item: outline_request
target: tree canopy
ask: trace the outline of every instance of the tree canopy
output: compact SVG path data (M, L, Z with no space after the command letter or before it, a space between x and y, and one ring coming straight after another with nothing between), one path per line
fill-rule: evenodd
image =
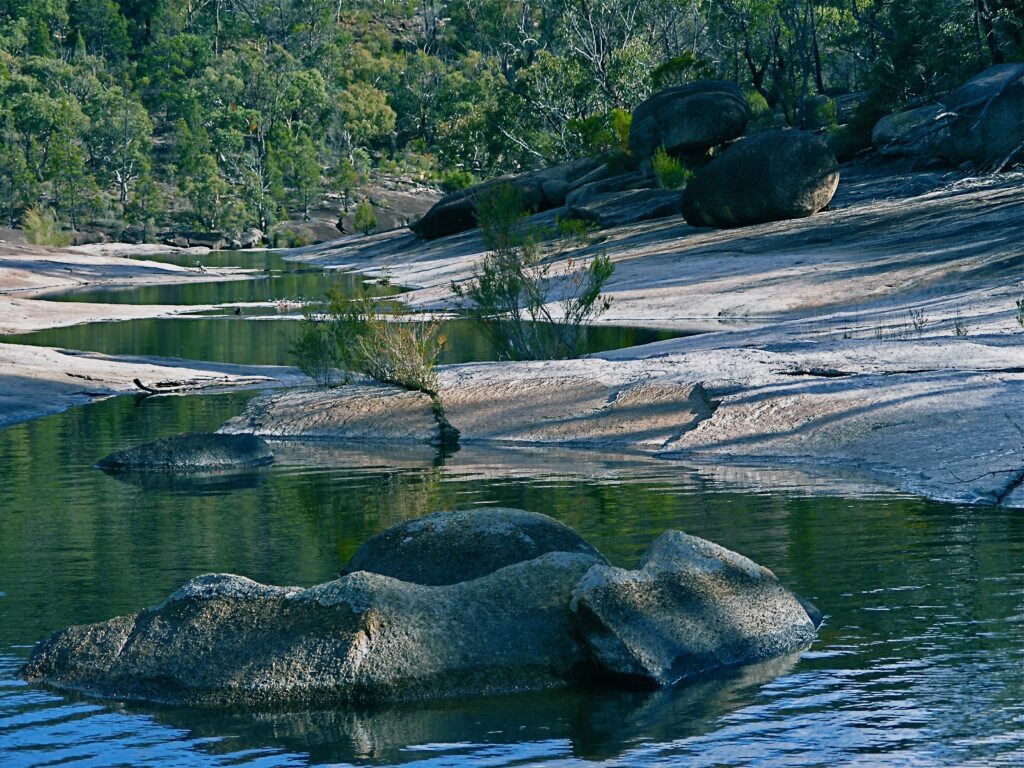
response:
M401 173L432 184L461 173L480 179L622 146L623 115L657 88L710 76L734 81L782 122L802 124L812 96L865 91L863 122L891 109L926 103L990 64L1024 59L1024 0L447 0L0 0L0 213L12 226L33 205L51 206L66 225L78 227L91 220L174 223L224 231L270 226L284 215L307 215L315 195L324 190L347 194L374 172Z

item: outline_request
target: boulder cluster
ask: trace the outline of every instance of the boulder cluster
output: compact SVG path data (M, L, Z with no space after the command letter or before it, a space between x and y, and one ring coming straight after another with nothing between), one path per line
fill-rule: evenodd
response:
M871 141L883 155L909 157L934 163L957 166L968 164L980 170L1000 170L1024 159L1024 63L1009 63L990 67L947 95L941 102L885 116L874 126Z
M476 202L499 184L517 188L525 212L559 211L560 218L582 220L604 228L682 214L691 225L725 227L811 215L828 204L838 183L838 165L828 147L813 134L799 131L773 131L737 141L747 129L750 113L744 94L734 83L706 80L658 91L634 109L629 134L629 157L610 160L584 159L546 169L493 180L444 197L410 228L421 237L431 239L467 231L477 226ZM660 188L653 160L659 150L698 170L686 193Z
M657 538L634 571L612 567L596 549L564 524L538 513L496 508L434 514L397 525L364 543L337 579L308 588L267 586L236 575L214 574L193 579L159 605L97 624L65 628L39 645L21 674L28 680L100 696L188 704L381 703L546 689L584 682L656 687L673 685L721 667L757 661L799 650L813 641L821 616L780 584L771 571L713 543L672 530Z

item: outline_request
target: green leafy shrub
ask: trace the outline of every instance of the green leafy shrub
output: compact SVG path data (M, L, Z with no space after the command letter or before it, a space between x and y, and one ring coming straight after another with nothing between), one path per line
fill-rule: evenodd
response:
M654 172L660 186L664 189L683 189L693 176L693 171L682 164L680 160L668 154L664 147L658 147L652 159Z
M1022 299L1017 299L1015 303L1016 307L1016 317L1018 324L1022 327L1024 327L1024 298L1020 298Z
M357 230L365 235L369 235L376 229L377 225L376 216L372 205L367 200L358 205L355 215L354 221L354 225Z
M745 94L748 109L752 118L756 118L770 111L770 107L765 97L759 91L751 89L746 91Z
M62 231L56 215L52 209L34 206L25 211L22 221L22 226L28 242L39 245L60 247L70 245L70 236Z
M454 193L468 188L474 185L477 181L476 177L470 172L461 169L447 172L443 175L440 183L442 190L446 193Z
M290 347L290 352L300 370L312 379L320 388L328 389L339 383L348 383L351 377L346 369L336 344L334 326L329 317L320 312L308 310L300 324L300 330Z
M600 292L615 269L608 256L601 255L587 261L575 261L570 257L557 266L545 260L539 245L540 233L527 231L523 224L521 192L508 185L501 185L481 196L477 206L478 221L489 252L465 284L452 283L453 296L470 305L469 312L482 326L502 353L514 359L555 359L575 356L583 327L608 309L610 300ZM553 303L559 308L552 312Z

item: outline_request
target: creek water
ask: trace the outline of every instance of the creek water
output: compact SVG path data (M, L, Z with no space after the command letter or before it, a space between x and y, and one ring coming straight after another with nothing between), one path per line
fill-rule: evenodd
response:
M96 470L93 464L112 450L178 432L213 429L243 408L251 392L213 396L116 398L0 430L0 766L298 766L302 765L563 766L1024 765L1024 515L1018 510L953 506L881 491L855 478L822 477L798 471L708 467L587 451L466 448L444 459L428 449L275 443L276 465L254 472L187 479L122 479ZM268 583L310 585L332 578L362 541L394 523L440 509L461 509L502 504L547 513L573 526L619 566L631 567L650 542L668 528L713 539L773 569L789 587L813 600L828 615L817 642L803 653L718 674L692 684L657 692L578 690L388 708L263 711L162 707L101 701L27 685L16 676L35 643L65 625L105 620L159 602L189 578L204 572L234 572ZM285 362L287 321L204 317L80 326L21 337L27 341L84 349L244 362ZM181 303L187 288L197 304L209 303L198 283L165 294L117 293L131 300ZM462 359L487 359L479 335L452 344ZM657 339L656 332L631 332L599 343L617 346ZM322 295L324 276L299 274L308 295ZM294 285L266 300L298 298ZM348 276L351 291L362 290L359 278Z
M117 398L0 430L0 766L455 765L661 766L1022 765L1024 752L1024 515L1015 510L954 506L883 493L836 497L834 481L784 472L764 476L771 492L744 492L756 474L588 452L466 449L443 461L424 447L400 451L278 444L279 463L258 472L203 480L127 482L97 470L92 464L112 449L180 431L212 429L241 409L249 393L199 397ZM828 616L818 641L806 652L661 692L570 691L369 710L254 711L189 709L98 701L26 685L15 676L35 642L64 625L102 620L158 602L189 578L204 572L235 572L269 583L307 585L330 579L364 539L398 521L434 510L497 504L546 512L575 527L617 565L631 567L648 543L666 529L679 529L717 541L773 569L787 585L816 602Z

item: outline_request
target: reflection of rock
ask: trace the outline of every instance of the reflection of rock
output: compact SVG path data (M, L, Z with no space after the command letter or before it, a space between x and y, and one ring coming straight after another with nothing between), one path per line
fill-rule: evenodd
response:
M778 582L773 573L743 556L702 539L671 530L657 539L641 560L641 570L631 571L605 566L592 568L574 592L572 607L574 621L599 667L615 675L663 687L714 669L766 659L799 649L815 638L815 626L801 602Z
M567 526L545 515L513 509L492 508L469 511L435 513L394 526L365 542L346 565L342 574L367 571L419 584L432 585L451 584L478 578L505 566L535 558L549 552L574 552L594 557L603 562L604 558L578 534Z
M261 472L248 470L227 470L216 472L191 472L187 473L167 472L108 470L111 476L121 481L148 491L189 495L200 495L223 494L238 490L256 488L264 476Z
M839 167L834 155L822 140L813 134L789 130L767 131L735 143L698 172L683 192L683 212L687 222L694 226L731 227L810 216L828 205L839 183Z
M109 470L136 470L176 471L209 470L260 466L272 463L274 455L265 441L253 435L236 435L197 433L189 433L161 439L110 454L98 463L98 467Z
M642 741L669 742L704 734L708 720L724 716L753 702L761 686L792 670L799 656L791 655L727 671L684 687L646 691L573 689L451 702L426 702L388 707L258 711L232 709L162 708L153 709L137 704L130 707L172 728L188 730L193 738L229 738L235 750L277 748L307 754L310 764L345 764L369 761L391 764L410 763L424 756L415 746L428 744L475 745L492 755L495 746L557 740L570 742L573 757L593 761L618 759ZM458 752L468 762L470 747Z

